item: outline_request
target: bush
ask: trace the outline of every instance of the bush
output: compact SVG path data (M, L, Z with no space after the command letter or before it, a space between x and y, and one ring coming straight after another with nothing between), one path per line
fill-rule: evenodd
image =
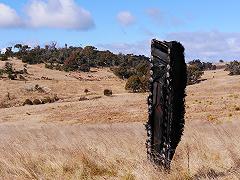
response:
M115 75L122 79L127 79L131 76L134 75L134 70L130 67L125 66L121 66L119 67L113 68L112 70Z
M22 58L22 62L25 63L31 64L35 64L34 61L35 61L35 57L30 54L26 54L28 55L24 55Z
M204 71L204 67L202 63L198 58L197 60L193 60L188 63L189 65L193 66L202 71L203 69Z
M33 105L37 105L42 104L42 101L39 99L34 99L33 104Z
M89 100L87 97L83 96L79 98L79 101L82 101Z
M51 64L45 63L45 68L52 69L54 68L53 64Z
M42 104L51 103L51 98L48 96L43 99L42 100Z
M90 66L87 64L82 64L79 68L79 70L85 72L89 72L90 70Z
M23 75L23 74L27 74L27 69L25 68L22 70L15 70L13 67L12 63L6 62L4 66L4 69L0 69L0 78L3 74L7 74L7 77L11 80L16 80L18 77L19 74L19 79L22 80L26 80L24 76Z
M216 65L212 65L211 70L216 70L217 68L217 66Z
M141 81L140 77L136 75L132 75L134 76L129 77L125 86L125 89L128 90L132 91L133 92L140 92L144 89L143 86L144 86L142 82Z
M0 60L3 61L7 61L8 60L8 56L4 54L2 55L1 56Z
M187 68L187 84L190 85L194 84L199 82L201 80L199 80L204 73L198 66L193 65L189 65Z
M55 102L59 100L59 96L58 98L57 94L54 94L53 101Z
M30 99L26 99L24 103L23 102L23 106L26 105L33 105L33 103Z
M236 61L233 61L228 64L227 65L226 69L224 69L230 72L229 75L240 75L240 62Z
M4 67L5 73L10 74L12 74L14 72L12 63L6 62Z
M22 81L26 81L26 79L23 75L19 75L19 79Z
M13 80L17 79L17 75L15 74L8 74L8 78L11 80Z
M25 67L24 66L23 73L24 74L28 74L27 68Z
M216 65L211 64L213 63L207 62L201 62L198 58L197 60L193 60L188 63L189 65L193 65L197 67L198 69L202 71L207 70L216 70Z
M104 91L104 95L107 96L111 96L113 94L112 91L113 90L105 89Z
M36 84L34 88L34 90L38 91L40 93L45 93L45 92L44 88L40 86L37 84Z
M2 69L0 69L0 77L4 74L4 70Z
M86 96L89 91L88 89L87 89L86 90L85 88L84 93L86 93Z
M17 75L16 75L14 70L13 67L12 63L6 62L4 68L4 72L7 74L9 79L11 80L15 80L17 77Z

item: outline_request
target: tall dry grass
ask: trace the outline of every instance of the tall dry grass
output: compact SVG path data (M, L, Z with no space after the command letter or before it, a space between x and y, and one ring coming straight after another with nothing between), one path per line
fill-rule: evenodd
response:
M143 124L146 120L147 116L146 94L127 94L124 89L124 83L115 79L115 77L107 78L113 74L105 69L100 70L95 76L101 79L101 81L80 81L66 73L44 69L41 65L33 65L29 67L29 71L32 75L27 83L44 85L68 101L44 105L4 108L0 108L0 179L93 179L124 179L128 180L139 179L168 180L193 179L240 179L240 138L239 131L240 125L239 118L240 88L239 77L227 76L227 72L220 70L207 72L204 76L207 80L192 86L188 86L186 102L186 126L184 136L177 149L170 173L153 166L147 159L145 146L146 134ZM30 95L24 93L20 90L26 86L21 81L0 81L0 101L6 99L7 92L18 96L13 100L23 100ZM99 99L86 101L78 101L85 88L98 95L102 95L103 89L111 86L114 94L112 97L103 97ZM49 81L37 80L37 78L46 74L54 80ZM82 76L87 77L88 73Z
M0 162L0 175L2 179L130 179L209 179L213 178L218 179L238 179L240 176L240 151L239 135L233 125L223 126L224 125L213 126L208 124L200 128L194 125L188 126L182 142L178 148L172 164L172 168L170 172L166 172L153 166L146 158L145 139L145 132L142 123L130 123L132 124L88 125L60 126L52 125L30 126L26 125L18 126L8 126L8 132L4 131L4 125L1 125L1 129Z

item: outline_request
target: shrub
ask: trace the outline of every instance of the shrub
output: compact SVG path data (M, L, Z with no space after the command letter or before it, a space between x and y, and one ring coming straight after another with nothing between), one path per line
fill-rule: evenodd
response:
M5 54L1 56L1 61L7 61L8 60L8 56Z
M140 63L136 66L136 71L137 75L142 76L144 76L148 74L149 70L149 64L148 63L150 62L146 61L144 61Z
M104 95L107 96L111 96L113 94L112 91L113 90L105 89L104 91Z
M48 96L43 99L42 100L42 104L51 103L51 98Z
M119 66L121 67L117 67L112 69L114 74L120 78L123 79L127 79L131 76L134 75L134 70L130 68L132 67L123 66Z
M4 67L5 73L10 74L12 74L14 72L12 63L6 62Z
M85 88L84 93L86 93L86 96L89 91L88 89L87 89L86 90Z
M197 66L193 65L189 65L187 68L187 84L190 85L194 84L199 82L199 80L203 74L204 72Z
M15 73L15 69L14 71L13 67L12 63L6 62L4 68L4 73L6 73L7 74L9 79L14 80L17 78L17 75L15 74L20 73L16 71Z
M42 88L44 87L42 87L37 84L36 84L34 88L34 89L40 93L45 93L45 90Z
M45 63L45 68L52 69L54 68L53 64L51 64Z
M15 80L17 77L17 75L15 74L8 74L8 78L11 80Z
M76 53L71 53L69 57L66 59L65 58L64 65L64 70L67 71L73 71L77 69L78 67L77 61L77 57Z
M229 75L240 75L240 62L237 61L233 61L228 64L227 65L226 69L225 70L230 72Z
M26 105L33 105L33 103L30 99L26 99L23 104L23 106Z
M4 70L2 69L0 69L0 77L4 74Z
M27 68L25 67L24 66L23 73L24 74L28 74Z
M90 70L90 66L87 64L83 64L79 66L79 70L85 72L89 72Z
M234 107L235 111L240 111L240 107L236 106Z
M200 70L203 70L204 68L202 63L198 58L197 60L193 60L188 63L189 65L194 66Z
M198 69L202 71L205 70L216 70L216 65L211 64L213 63L207 62L201 62L198 58L197 60L193 60L188 63L189 65L193 65L197 67Z
M22 81L26 81L26 79L23 75L19 75L19 79Z
M59 96L58 98L57 94L54 94L53 101L55 102L59 100Z
M27 54L22 57L22 62L31 64L35 64L35 57L34 56L30 54Z
M129 77L125 86L125 89L128 90L132 91L133 92L140 92L144 89L143 86L144 86L142 82L141 81L140 77L136 75L132 75L134 76Z
M81 101L90 100L84 96L83 96L79 98L79 101Z
M42 101L39 99L34 99L33 101L33 105L37 105L42 104Z
M217 66L216 65L212 65L211 70L216 70L217 68Z

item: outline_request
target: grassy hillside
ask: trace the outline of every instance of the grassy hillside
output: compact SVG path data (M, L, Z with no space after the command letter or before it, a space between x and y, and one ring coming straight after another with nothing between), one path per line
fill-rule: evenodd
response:
M28 74L25 81L14 81L4 78L0 80L0 164L0 176L4 179L192 179L207 178L230 179L238 179L240 175L240 136L238 132L240 125L240 76L227 76L228 72L222 70L206 71L201 82L187 87L186 110L186 126L184 135L175 155L172 166L172 171L168 174L154 168L146 158L146 151L145 147L146 133L143 125L147 119L146 93L133 94L125 91L125 81L116 77L109 68L93 68L91 72L66 72L47 69L41 64L36 65L28 65ZM58 95L59 100L53 103L21 106L26 99L39 99ZM23 62L13 59L14 68L23 68ZM104 89L113 89L113 96L103 96ZM44 91L39 91L33 88L38 84ZM90 90L87 94L83 91L86 89ZM5 65L1 61L0 66Z

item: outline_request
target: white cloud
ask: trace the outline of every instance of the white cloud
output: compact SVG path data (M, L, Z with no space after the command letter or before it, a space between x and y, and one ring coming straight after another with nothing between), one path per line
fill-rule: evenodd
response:
M186 32L170 33L165 37L169 40L176 40L181 42L184 46L186 50L186 56L188 59L192 59L199 58L204 60L215 61L220 60L218 59L232 60L236 59L239 60L240 56L240 33L230 33L224 32L213 31L209 32Z
M117 19L120 24L124 26L129 26L135 23L135 19L133 15L132 16L131 12L127 11L121 11L123 12L119 12L117 16Z
M42 0L33 0L27 5L26 12L29 18L27 22L28 27L29 26L38 28L39 27L62 28L67 29L71 29L86 30L91 28L94 27L94 22L91 16L90 12L77 5L74 1L75 0L50 0L46 1Z
M0 3L0 27L6 28L13 27L17 27L21 25L22 25L20 18L17 14L15 10L8 6L2 3Z

